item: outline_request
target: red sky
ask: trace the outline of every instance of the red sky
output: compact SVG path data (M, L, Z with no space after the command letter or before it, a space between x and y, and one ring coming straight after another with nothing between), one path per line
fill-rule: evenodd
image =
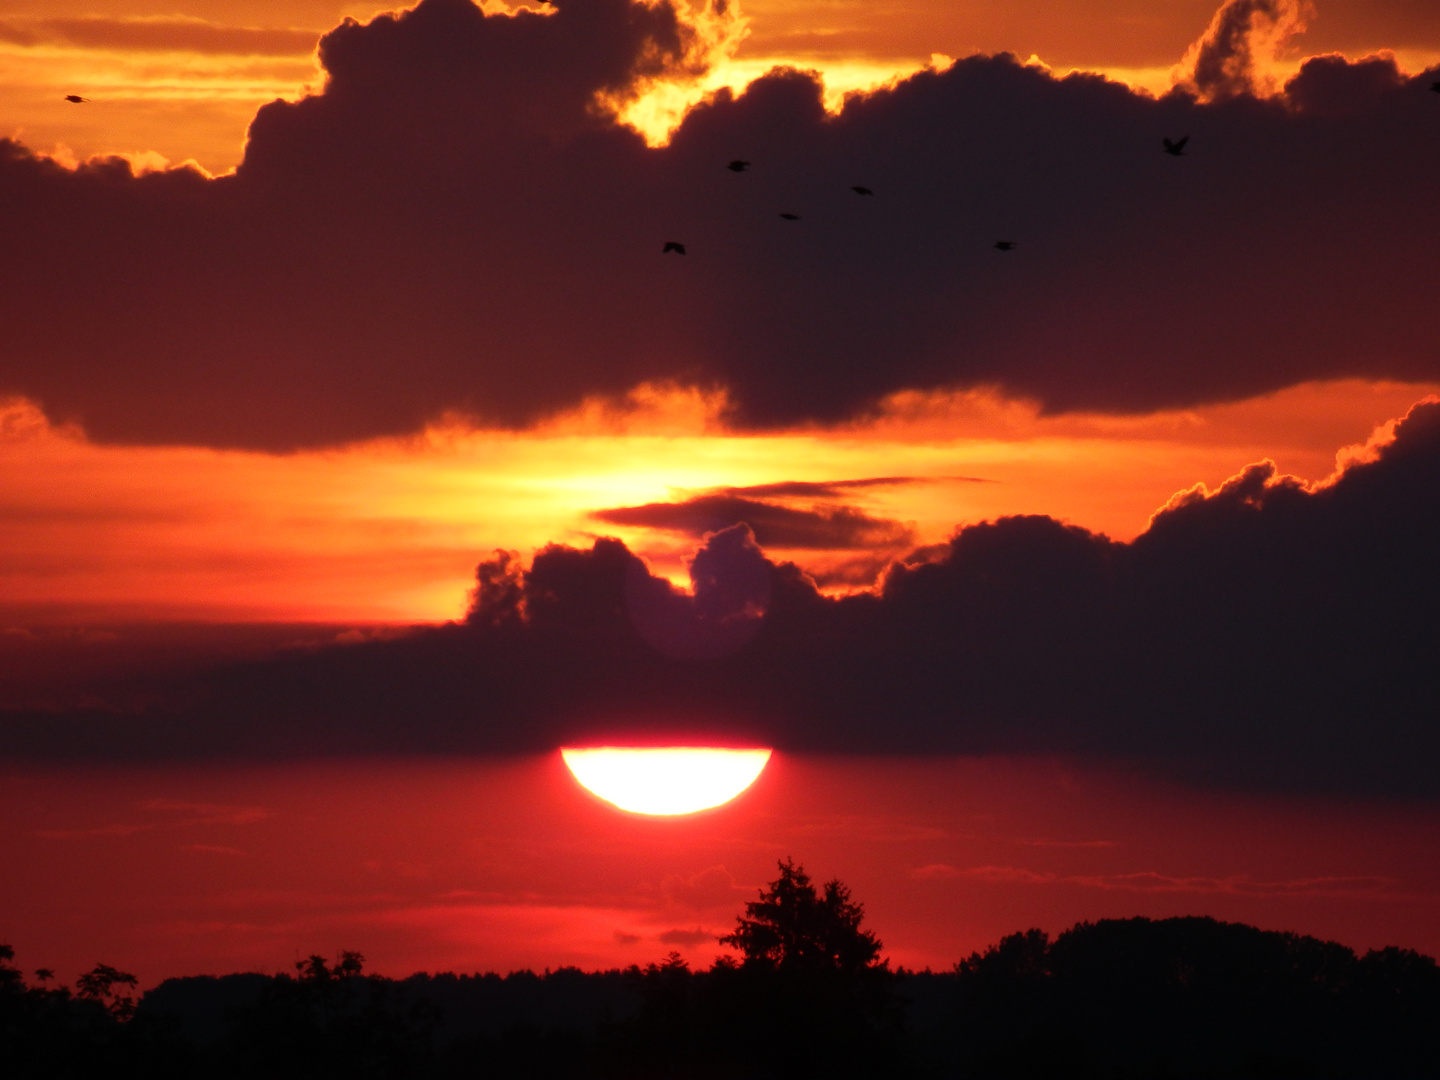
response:
M1440 164L1440 10L1421 0L1183 0L751 0L743 7L569 0L537 13L433 0L402 16L336 0L7 0L0 16L0 468L0 857L22 887L0 894L0 932L26 964L74 972L101 959L143 976L286 966L297 953L357 947L382 970L621 964L661 955L666 931L721 931L781 856L851 884L898 964L942 966L1012 930L1115 915L1209 914L1371 946L1438 948L1433 872L1440 753L1427 652L1437 639L1435 407L1439 386L1433 179ZM513 757L583 725L625 726L748 732L782 750L755 789L729 808L682 821L641 821L587 799L549 757ZM638 587L697 639L755 620L718 658L660 646L634 605ZM477 565L501 549L532 575L492 582L468 622ZM743 520L760 548L707 546ZM645 561L622 564L607 535Z
M509 761L346 763L230 768L8 771L4 782L6 865L32 867L25 890L8 890L2 918L23 965L52 964L65 979L103 959L152 983L167 975L282 969L308 952L358 948L381 973L642 964L672 949L706 963L718 949L685 933L720 934L773 872L775 860L792 854L815 875L850 883L894 963L943 968L1017 928L1062 929L1083 918L1203 914L1335 939L1362 950L1399 941L1433 954L1440 884L1431 858L1440 824L1433 807L1247 797L1158 785L1117 770L1024 759L937 761L777 757L750 792L715 812L661 819L622 814L577 788L555 756Z

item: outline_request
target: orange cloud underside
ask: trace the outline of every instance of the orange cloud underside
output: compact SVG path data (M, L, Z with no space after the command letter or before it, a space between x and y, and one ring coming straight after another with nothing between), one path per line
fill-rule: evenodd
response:
M680 498L717 487L888 476L931 477L935 482L856 490L852 503L871 515L912 523L917 543L939 542L961 524L1017 513L1046 513L1122 539L1133 537L1174 493L1200 482L1215 486L1250 462L1269 456L1284 470L1313 481L1332 473L1338 448L1365 442L1374 428L1440 386L1348 381L1305 385L1246 402L1137 417L1039 416L1033 407L981 393L900 397L877 418L845 429L742 435L724 429L720 402L687 392L643 391L621 408L592 404L531 432L478 431L457 423L418 436L289 455L93 445L78 432L50 426L33 406L14 402L0 413L0 588L14 620L149 617L258 620L430 621L462 615L476 562L497 547L527 553L552 540L586 546L596 533L616 534L681 582L694 539L640 528L601 526L587 516L594 510ZM775 551L819 572L858 554Z

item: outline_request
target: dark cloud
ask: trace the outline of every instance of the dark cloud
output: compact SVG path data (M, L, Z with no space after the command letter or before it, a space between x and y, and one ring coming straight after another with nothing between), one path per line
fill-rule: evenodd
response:
M1286 96L1293 108L1306 115L1344 117L1361 114L1387 95L1397 90L1404 83L1393 65L1384 57L1371 57L1351 64L1341 56L1321 56L1306 60L1298 74L1285 85Z
M1246 396L1308 379L1353 375L1423 380L1440 376L1433 237L1440 231L1434 73L1406 80L1376 60L1357 72L1308 67L1291 100L1236 93L1208 105L1181 91L1156 100L1093 76L1056 77L1006 56L972 58L859 99L829 118L812 76L783 70L693 111L667 148L652 150L598 105L701 69L710 39L663 1L561 0L550 15L485 16L467 0L425 0L409 12L341 26L321 40L325 92L259 110L239 173L213 180L185 170L136 177L114 160L70 172L10 142L0 147L0 393L25 394L104 439L288 448L412 430L450 409L517 426L592 394L619 394L647 379L730 388L738 425L849 419L896 389L993 385L1056 409L1140 410ZM1322 80L1355 88L1349 107L1337 109ZM1191 135L1183 160L1162 153L1160 138ZM686 259L660 258L667 239L686 242ZM741 175L722 168L737 156L755 164ZM993 251L997 236L1021 242L1015 253Z
M613 539L589 548L547 547L523 570L504 552L481 565L473 610L465 623L415 632L401 639L304 650L154 684L148 705L84 712L9 712L0 726L0 747L11 754L109 759L174 755L267 757L327 754L520 752L598 741L751 741L791 750L884 753L1046 753L1123 759L1193 780L1258 788L1440 796L1440 664L1440 402L1416 406L1374 460L1350 466L1335 483L1312 491L1260 462L1212 492L1179 495L1128 545L1043 517L1014 517L962 528L948 544L893 565L877 593L828 599L794 566L768 563L739 526L712 536L693 562L694 595L679 593Z
M726 494L762 498L809 497L817 498L839 498L854 490L905 486L934 483L991 483L996 482L982 478L961 476L941 477L882 477L816 482L788 481L722 489Z
M872 517L852 507L820 507L804 510L734 495L706 495L675 503L656 503L595 511L590 517L614 525L637 526L679 532L698 537L737 524L748 525L760 545L767 548L825 550L865 550L906 546L914 543L914 531L900 522Z

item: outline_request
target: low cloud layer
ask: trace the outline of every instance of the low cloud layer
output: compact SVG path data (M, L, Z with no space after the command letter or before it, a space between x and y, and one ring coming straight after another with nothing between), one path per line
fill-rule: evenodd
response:
M1260 462L1213 491L1179 495L1128 545L1045 517L1014 517L964 528L947 544L893 566L878 593L829 600L794 566L769 562L739 526L714 534L694 558L694 595L678 592L614 539L587 549L551 545L525 569L504 553L480 564L475 604L467 621L390 640L314 649L155 684L148 699L131 693L124 710L7 714L0 745L8 755L107 759L166 756L279 757L346 754L531 752L588 741L752 740L786 750L914 754L1033 753L1120 759L1191 780L1264 789L1440 796L1440 730L1436 727L1440 593L1440 403L1419 404L1395 429L1394 441L1313 491Z
M609 115L656 80L683 80L701 71L733 13L717 4L696 22L669 5L613 0L559 0L548 15L485 16L467 0L425 0L410 12L337 27L320 42L325 92L260 110L239 172L214 180L184 169L135 177L123 161L68 170L10 141L0 145L0 394L25 395L103 439L283 449L414 430L448 411L510 426L648 381L727 387L741 426L844 421L898 390L995 385L1056 410L1133 411L1237 398L1311 379L1351 375L1419 379L1440 377L1433 238L1440 230L1440 96L1427 92L1434 75L1403 78L1390 61L1310 60L1280 96L1264 100L1206 82L1210 105L1181 90L1156 100L1093 76L1058 78L1006 56L970 58L826 113L814 78L783 70L693 111L666 148L653 149ZM1190 136L1183 157L1163 153L1161 139Z

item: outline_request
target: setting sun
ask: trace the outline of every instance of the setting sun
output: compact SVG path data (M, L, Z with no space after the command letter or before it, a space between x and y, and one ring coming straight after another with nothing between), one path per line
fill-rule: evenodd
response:
M623 810L647 815L664 816L686 814L723 805L747 789L759 776L773 753L768 749L732 749L681 747L657 748L562 748L561 756L581 786Z

